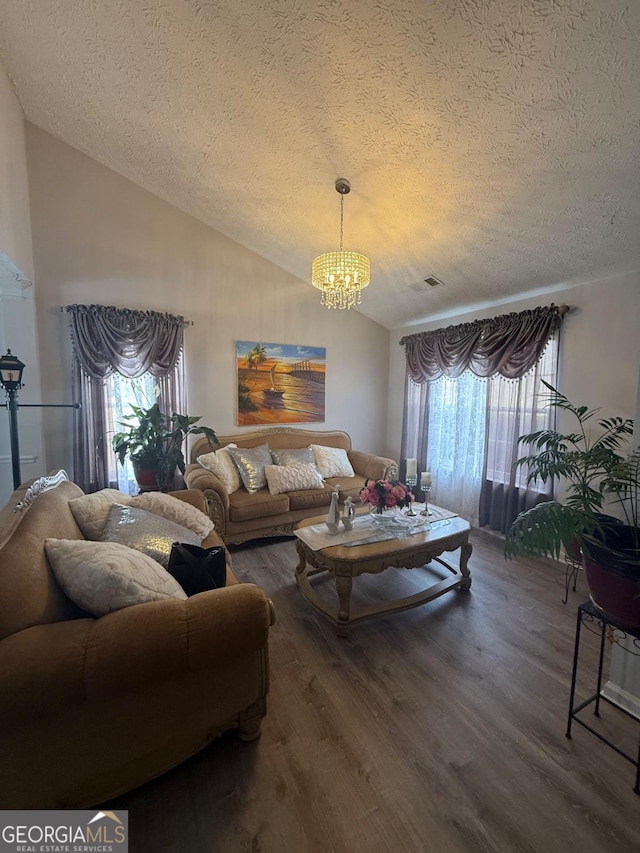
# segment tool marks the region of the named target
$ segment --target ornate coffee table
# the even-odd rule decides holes
[[[314,551],[301,539],[296,539],[299,559],[295,577],[299,590],[303,597],[335,623],[339,636],[346,637],[352,624],[377,615],[409,609],[433,600],[450,590],[457,589],[469,591],[471,583],[468,561],[473,549],[469,540],[470,524],[462,518],[454,517],[444,522],[437,522],[431,530],[421,531],[408,536],[350,546],[333,545]],[[410,596],[365,606],[355,611],[351,610],[352,579],[366,573],[373,574],[379,573],[390,567],[411,569],[424,566],[433,560],[445,568],[451,575]],[[313,589],[310,578],[323,572],[331,572],[335,577],[338,604],[333,606]],[[439,557],[445,552],[452,552],[460,548],[459,569]],[[303,520],[297,528],[320,524],[325,520],[320,516]]]

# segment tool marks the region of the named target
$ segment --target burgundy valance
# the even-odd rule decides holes
[[[403,337],[399,343],[405,346],[408,376],[418,384],[444,377],[457,378],[467,369],[480,377],[489,377],[498,374],[511,379],[522,377],[535,365],[552,335],[560,328],[563,315],[569,309],[565,306],[552,305],[444,328]]]
[[[185,321],[183,316],[151,311],[135,310],[110,306],[73,304],[64,307],[70,317],[71,338],[74,354],[84,373],[94,379],[101,380],[115,372],[129,378],[138,377],[147,372],[157,377],[166,376],[174,369],[182,351]]]

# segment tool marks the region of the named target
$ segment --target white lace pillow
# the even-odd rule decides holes
[[[354,477],[355,473],[348,458],[346,450],[339,448],[330,447],[321,445],[311,445],[315,458],[317,466],[323,478],[336,477]]]
[[[230,449],[236,449],[236,444],[230,444],[216,451],[198,456],[196,461],[203,467],[215,474],[225,487],[228,494],[236,491],[242,486],[242,482],[239,471],[229,452]]]
[[[70,599],[82,609],[96,617],[136,604],[166,599],[187,599],[186,594],[174,578],[156,562],[148,556],[122,544],[97,542],[82,540],[62,540],[47,538],[45,544],[47,557],[57,581]]]
[[[111,506],[115,503],[128,506],[132,497],[114,489],[104,489],[97,492],[69,500],[69,507],[85,539],[96,541],[100,539],[108,518]]]
[[[189,503],[176,497],[159,492],[149,492],[131,497],[130,506],[145,510],[184,527],[196,534],[202,539],[206,538],[215,526],[209,517],[196,507]]]
[[[292,465],[266,465],[264,470],[269,490],[273,496],[287,492],[309,489],[323,489],[324,483],[315,464],[300,463]]]

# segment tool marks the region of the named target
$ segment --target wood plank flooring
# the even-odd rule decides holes
[[[339,639],[332,625],[299,596],[293,577],[297,558],[293,539],[235,549],[232,561],[239,577],[262,585],[275,602],[277,620],[270,638],[271,691],[261,739],[244,745],[231,732],[170,773],[108,805],[129,810],[132,853],[361,853],[504,853],[541,853],[550,849],[586,853],[637,853],[640,849],[640,797],[632,793],[635,767],[576,724],[570,741],[565,736],[577,605],[588,597],[582,576],[564,606],[564,571],[556,566],[526,561],[505,563],[499,540],[476,531],[470,566],[473,581],[470,594],[453,592],[420,608],[355,625],[348,640]],[[405,595],[424,585],[424,579],[409,571],[389,570],[383,574],[355,580],[354,602],[363,604],[383,595]],[[633,754],[637,751],[640,724],[605,704],[601,727]],[[579,694],[583,699],[594,690],[597,637],[585,631]],[[335,593],[327,578],[326,595]]]

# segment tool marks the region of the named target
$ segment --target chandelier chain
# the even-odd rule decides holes
[[[343,252],[343,227],[344,205],[344,194],[341,193],[341,208],[340,231],[340,251]]]

